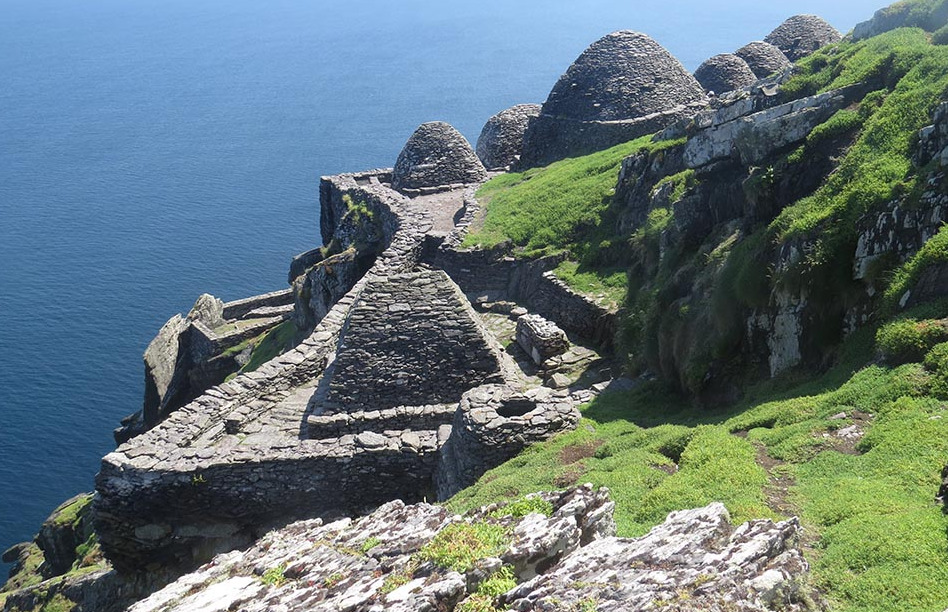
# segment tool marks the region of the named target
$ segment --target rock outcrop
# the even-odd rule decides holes
[[[877,10],[871,19],[856,25],[852,33],[853,41],[860,41],[897,28],[906,27],[919,27],[929,32],[933,32],[948,24],[948,3],[942,2],[899,2],[890,6]]]
[[[758,79],[763,79],[770,75],[784,70],[790,67],[792,63],[781,50],[772,44],[762,41],[753,41],[737,50],[734,54],[744,60]]]
[[[710,58],[700,65],[693,75],[706,91],[720,94],[751,85],[757,80],[755,74],[744,59],[734,54],[720,54]]]
[[[707,99],[700,85],[669,52],[647,35],[630,31],[618,31],[601,38],[584,51],[557,82],[543,105],[540,116],[532,119],[524,137],[524,149],[520,166],[527,167],[543,165],[565,157],[589,153],[659,130],[705,106]]]
[[[425,123],[418,127],[409,139],[397,158],[392,175],[392,187],[400,191],[433,188],[459,183],[474,183],[486,180],[487,175],[483,165],[465,138],[448,123],[437,121]]]
[[[790,61],[794,62],[826,45],[838,42],[842,39],[841,34],[831,25],[823,19],[815,15],[796,15],[788,19],[765,37],[764,41],[778,47]]]
[[[512,505],[494,505],[457,517],[442,507],[389,502],[365,518],[325,524],[318,520],[299,522],[267,535],[246,552],[227,553],[130,608],[130,612],[224,612],[228,610],[339,611],[367,612],[468,609],[476,603],[517,610],[592,609],[609,612],[670,606],[675,610],[802,611],[813,601],[805,582],[808,568],[797,547],[801,527],[796,519],[777,523],[765,519],[733,527],[722,504],[672,514],[643,538],[617,538],[607,491],[583,487],[568,492],[539,494],[536,500],[549,505],[550,514],[511,515]],[[452,533],[472,532],[477,526],[500,533],[504,543],[469,566],[444,567],[436,556]],[[490,577],[504,575],[512,588],[495,598],[478,593],[478,586]]]
[[[175,410],[198,396],[211,386],[218,384],[246,363],[254,346],[247,345],[243,351],[229,350],[269,331],[289,317],[293,309],[293,296],[291,290],[283,290],[226,303],[208,294],[200,296],[187,316],[176,315],[168,320],[148,346],[144,354],[145,376],[145,394],[142,411],[126,417],[114,434],[117,442],[122,443],[154,426]]]
[[[520,159],[523,146],[523,138],[528,126],[530,119],[539,115],[541,110],[541,104],[519,104],[498,113],[489,118],[478,137],[476,145],[476,153],[486,168],[491,169],[502,169],[513,165]]]

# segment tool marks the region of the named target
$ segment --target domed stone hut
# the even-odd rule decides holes
[[[744,60],[759,80],[777,72],[781,71],[791,66],[791,62],[779,48],[769,43],[762,41],[753,41],[737,50],[734,54]]]
[[[601,38],[583,52],[554,86],[542,108],[540,116],[531,121],[524,138],[524,147],[520,167],[528,167],[542,165],[567,157],[593,152],[661,129],[683,117],[692,115],[707,105],[707,98],[701,86],[676,58],[647,35],[631,31],[618,31]]]
[[[403,148],[398,157],[393,170],[392,187],[397,190],[414,190],[458,183],[472,183],[486,180],[487,176],[486,170],[468,142],[454,127],[447,123],[438,121],[423,124],[416,129]]]
[[[842,39],[841,34],[830,24],[818,16],[814,15],[796,15],[788,19],[767,36],[764,41],[774,45],[780,49],[792,63],[812,53],[825,45],[838,42]]]
[[[755,74],[743,59],[734,54],[720,54],[710,58],[700,65],[694,74],[697,81],[708,91],[720,94],[748,86],[757,81]]]
[[[476,145],[476,152],[484,166],[490,169],[497,169],[507,167],[519,160],[522,151],[524,134],[527,129],[530,119],[540,114],[541,104],[520,104],[499,112],[488,119],[481,132]]]

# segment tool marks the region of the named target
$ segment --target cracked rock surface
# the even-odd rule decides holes
[[[778,523],[759,519],[734,528],[723,505],[716,503],[700,509],[671,513],[666,521],[639,539],[616,538],[609,491],[585,485],[565,492],[537,494],[552,507],[551,517],[533,513],[515,519],[506,504],[493,504],[459,517],[438,506],[391,501],[360,520],[345,519],[326,524],[318,520],[301,521],[268,534],[247,551],[225,553],[130,608],[130,612],[319,611],[369,612],[423,610],[453,611],[473,594],[486,576],[506,565],[518,584],[493,602],[500,608],[524,611],[574,609],[592,605],[601,612],[624,610],[730,610],[745,612],[773,609],[801,611],[809,594],[801,591],[807,567],[795,543],[801,529],[796,518]],[[465,574],[438,567],[424,555],[425,548],[440,531],[453,523],[485,523],[501,526],[506,531],[507,548],[497,556],[481,559]]]

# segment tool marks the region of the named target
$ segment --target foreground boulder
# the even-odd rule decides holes
[[[567,157],[589,153],[657,131],[705,106],[707,99],[700,85],[675,57],[647,35],[631,31],[618,31],[601,38],[584,51],[556,83],[543,106],[540,116],[531,121],[524,138],[524,148],[521,167],[539,166]]]
[[[495,114],[487,121],[482,130],[476,144],[476,153],[486,168],[493,169],[498,169],[507,167],[519,160],[522,152],[523,138],[531,118],[539,115],[541,108],[540,104],[519,104]]]
[[[696,70],[694,76],[707,91],[719,94],[728,92],[745,87],[754,83],[758,79],[745,61],[735,54],[719,54],[708,59]]]
[[[763,41],[774,45],[780,49],[790,61],[794,62],[826,45],[838,42],[842,39],[841,34],[830,24],[816,15],[796,15],[788,19],[769,34]]]
[[[769,43],[761,41],[753,41],[735,51],[735,55],[744,60],[759,80],[772,74],[786,69],[791,66],[791,62],[779,48]]]
[[[459,517],[438,506],[390,502],[363,519],[322,524],[319,520],[302,521],[268,534],[247,551],[227,553],[130,608],[130,612],[223,611],[389,611],[502,609],[524,610],[595,609],[603,612],[668,606],[680,610],[803,610],[810,596],[803,588],[807,566],[795,544],[801,532],[797,519],[776,523],[769,520],[752,521],[734,529],[722,504],[675,513],[641,539],[616,538],[609,491],[586,486],[566,492],[540,494],[512,504],[492,505]],[[496,598],[487,593],[507,590]]]
[[[397,158],[392,177],[392,187],[400,191],[430,188],[459,183],[473,183],[486,180],[487,175],[483,165],[468,142],[453,126],[444,122],[437,121],[425,123],[418,127],[409,139]]]

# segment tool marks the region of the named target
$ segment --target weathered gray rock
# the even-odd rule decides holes
[[[841,34],[830,24],[816,15],[797,15],[789,18],[764,38],[765,42],[775,45],[793,62],[812,53],[825,45],[839,42],[842,38]]]
[[[774,73],[784,70],[793,64],[780,49],[772,44],[762,41],[753,41],[737,50],[734,54],[744,60],[759,80]]]
[[[721,94],[753,84],[758,79],[745,61],[740,57],[734,54],[720,54],[712,57],[701,64],[694,74],[695,78],[707,91]]]
[[[458,183],[474,183],[486,180],[487,175],[483,165],[465,138],[448,123],[438,121],[421,124],[411,136],[397,158],[392,177],[392,185],[396,190],[426,188]]]
[[[569,609],[593,601],[600,612],[647,609],[665,604],[677,610],[733,610],[739,612],[765,610],[780,606],[785,610],[807,610],[809,595],[803,582],[807,564],[795,546],[801,531],[797,519],[776,523],[768,520],[749,522],[735,529],[730,526],[728,513],[722,504],[712,504],[704,508],[671,513],[666,521],[641,538],[629,539],[610,537],[598,539],[567,556],[554,567],[502,596],[502,602],[519,611],[552,609],[553,604]]]
[[[70,569],[76,560],[76,548],[87,540],[92,533],[92,523],[89,511],[92,493],[83,493],[71,498],[59,506],[43,523],[35,541],[44,554],[44,565],[41,571],[45,577],[61,575]]]
[[[499,169],[507,167],[519,160],[521,155],[523,144],[523,138],[531,118],[539,115],[541,108],[540,104],[520,104],[502,111],[492,116],[483,127],[476,144],[476,153],[486,168],[493,169]]]
[[[618,31],[601,38],[584,51],[556,83],[543,106],[540,116],[532,120],[524,137],[523,167],[542,165],[568,156],[588,153],[658,130],[706,105],[707,99],[700,85],[669,52],[647,35],[631,31]]]
[[[224,312],[224,303],[218,298],[212,295],[206,293],[199,296],[191,310],[186,317],[189,322],[199,321],[209,328],[214,328],[224,323],[223,310]]]
[[[534,514],[518,519],[504,515],[504,505],[492,505],[461,516],[450,515],[444,508],[423,504],[408,506],[394,500],[357,522],[347,519],[327,524],[317,520],[302,521],[270,533],[246,551],[224,554],[130,608],[130,612],[221,612],[238,609],[248,612],[278,611],[357,612],[448,610],[464,602],[484,579],[503,564],[512,566],[519,586],[498,598],[497,605],[515,610],[552,610],[555,603],[572,609],[592,600],[600,611],[634,610],[665,603],[680,610],[719,609],[754,612],[777,608],[792,611],[805,609],[801,601],[810,595],[802,589],[808,568],[795,544],[801,530],[796,519],[778,523],[757,520],[733,529],[722,504],[671,514],[665,522],[640,539],[616,538],[608,490],[586,486],[562,493],[538,494],[552,505],[551,517]],[[449,525],[486,521],[506,526],[511,534],[508,546],[498,556],[480,560],[467,576],[412,557]]]

